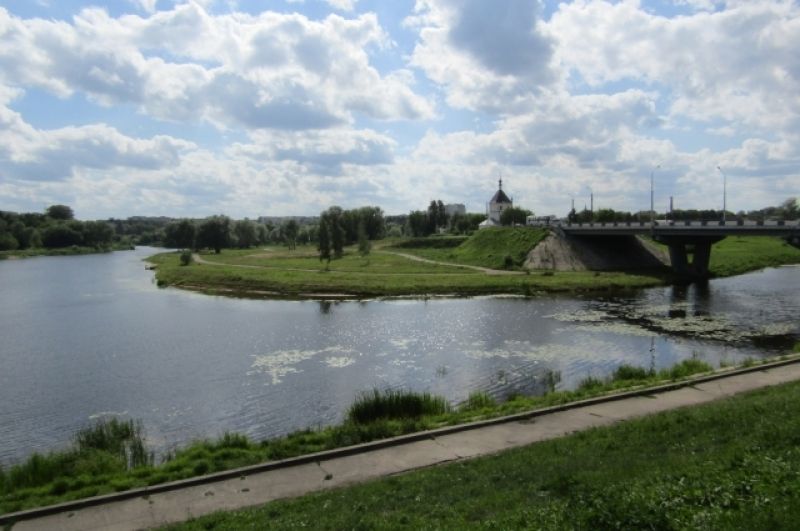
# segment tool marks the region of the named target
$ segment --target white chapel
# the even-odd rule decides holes
[[[498,185],[498,189],[489,202],[487,206],[487,219],[480,223],[479,228],[484,228],[497,226],[501,225],[500,219],[503,211],[513,206],[513,202],[505,193],[502,189],[502,179],[500,179]]]

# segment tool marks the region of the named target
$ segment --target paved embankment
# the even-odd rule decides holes
[[[743,392],[800,379],[800,358],[767,365],[720,373],[662,387],[589,400],[488,421],[453,427],[286,460],[155,487],[116,494],[59,506],[0,516],[0,525],[17,519],[14,530],[42,529],[81,530],[101,529],[122,530],[147,528],[184,520],[220,510],[236,509],[322,489],[340,486],[456,460],[475,457],[566,435],[570,433],[676,408],[701,404]]]

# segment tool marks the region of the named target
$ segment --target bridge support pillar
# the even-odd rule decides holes
[[[656,240],[668,246],[672,268],[678,275],[693,278],[706,278],[710,275],[708,269],[710,260],[711,246],[725,237],[723,236],[655,236]],[[693,258],[690,263],[688,257],[690,245],[692,249]]]

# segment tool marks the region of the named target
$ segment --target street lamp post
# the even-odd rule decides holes
[[[726,220],[726,185],[727,177],[725,173],[719,165],[717,168],[723,176],[723,208],[722,219],[724,224]]]
[[[654,174],[655,170],[660,168],[660,164],[651,170],[650,181],[650,196],[651,202],[650,200],[651,212],[651,225],[655,225],[654,199]]]

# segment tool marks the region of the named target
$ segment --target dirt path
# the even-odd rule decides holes
[[[398,256],[414,261],[436,265],[448,266],[473,270],[482,272],[488,275],[520,275],[525,274],[525,272],[519,271],[498,270],[484,267],[462,264],[437,261],[420,257],[415,255],[403,253],[382,250],[377,252]]]

